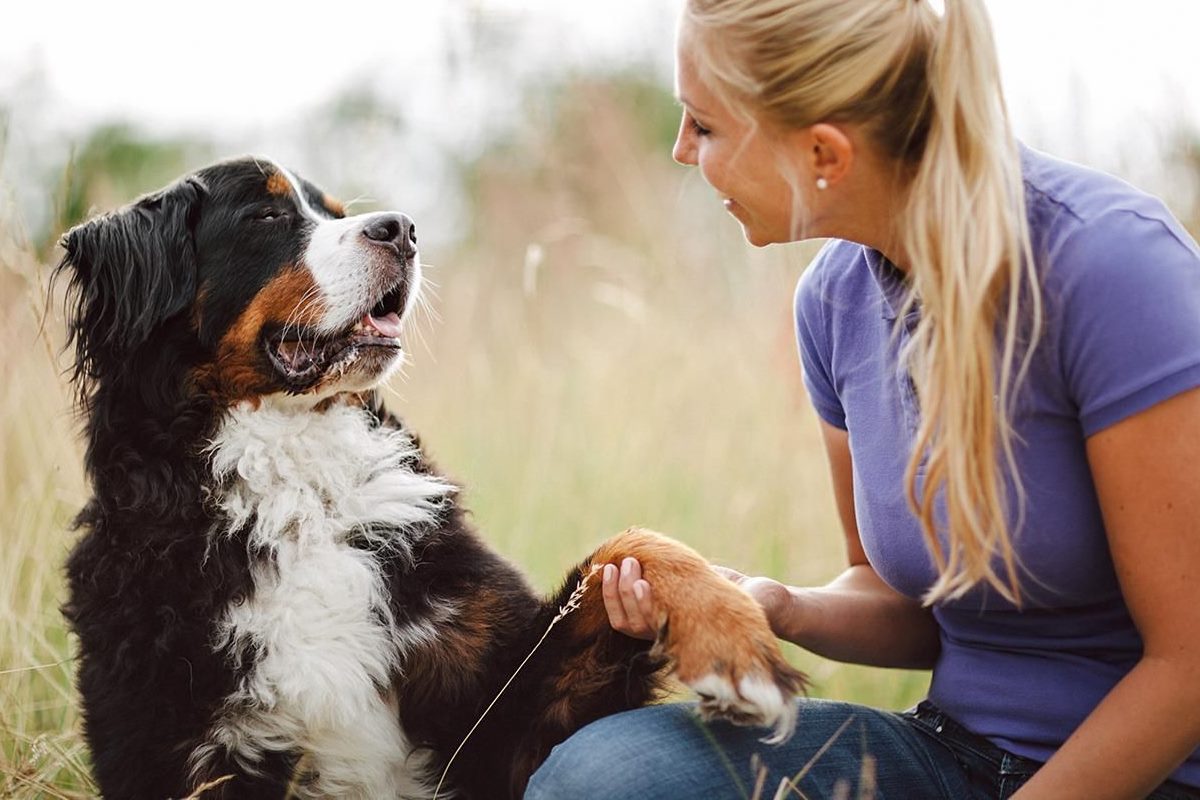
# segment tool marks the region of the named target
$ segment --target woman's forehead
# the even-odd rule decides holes
[[[683,49],[677,50],[674,93],[678,102],[689,110],[704,114],[712,113],[718,110],[713,93],[702,79],[696,66],[695,60],[691,53]]]

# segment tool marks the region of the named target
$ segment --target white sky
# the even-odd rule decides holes
[[[9,173],[20,155],[47,148],[42,130],[71,131],[87,123],[122,118],[148,128],[218,138],[277,153],[287,146],[279,132],[345,87],[364,81],[405,112],[419,139],[438,144],[470,137],[486,113],[504,113],[506,99],[491,86],[472,86],[454,70],[455,58],[477,58],[482,44],[502,81],[598,62],[615,63],[636,55],[669,87],[673,23],[680,0],[336,0],[322,4],[213,0],[187,5],[160,0],[12,1],[0,20],[0,107],[15,107],[9,133]],[[1200,131],[1200,0],[989,0],[1015,130],[1022,139],[1063,156],[1121,171],[1131,179],[1156,167],[1155,155],[1166,134],[1184,120]]]
[[[346,85],[353,78],[379,72],[392,79],[398,96],[419,82],[423,63],[466,39],[472,14],[545,28],[545,47],[574,61],[617,56],[630,48],[670,55],[670,30],[678,0],[342,0],[320,4],[211,0],[193,5],[144,0],[107,0],[103,2],[15,2],[8,4],[0,30],[0,98],[29,78],[31,65],[40,65],[65,122],[121,115],[155,126],[237,127],[277,121]],[[1194,120],[1200,117],[1200,0],[990,0],[1011,105],[1018,126],[1086,136],[1100,146],[1121,132],[1119,126],[1144,124],[1177,110]]]
[[[469,47],[473,40],[472,21],[483,17],[499,27],[541,28],[541,53],[515,52],[510,55],[514,63],[553,54],[571,63],[615,57],[632,48],[650,49],[653,33],[659,33],[668,55],[675,0],[605,0],[587,3],[570,0],[343,0],[318,4],[217,0],[185,5],[154,0],[115,0],[61,3],[18,0],[5,9],[0,27],[0,99],[40,67],[67,120],[86,120],[122,115],[153,125],[219,127],[273,122],[340,89],[355,78],[388,77],[398,98],[421,82],[421,71],[442,60],[449,49]]]

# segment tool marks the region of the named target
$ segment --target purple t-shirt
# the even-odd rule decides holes
[[[1043,288],[1045,323],[1016,410],[1017,464],[1026,495],[1023,524],[1014,536],[1025,608],[1020,611],[987,588],[977,588],[960,600],[937,604],[932,611],[941,629],[941,653],[934,670],[929,699],[971,730],[1020,755],[1046,761],[1140,657],[1143,645],[1118,586],[1084,446],[1087,436],[1200,383],[1200,249],[1160,202],[1113,177],[1021,148],[1032,241]],[[830,241],[801,278],[796,295],[797,334],[807,388],[818,413],[828,423],[849,431],[857,524],[870,564],[890,586],[910,597],[919,598],[935,579],[934,565],[905,498],[904,473],[920,413],[915,394],[896,357],[916,319],[906,319],[893,337],[904,294],[904,276],[876,251],[851,242]],[[1200,750],[1171,777],[1200,787]]]

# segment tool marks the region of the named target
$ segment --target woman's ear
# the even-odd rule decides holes
[[[843,127],[832,123],[818,123],[806,129],[805,159],[813,175],[826,181],[829,186],[835,185],[848,173],[855,158],[855,150],[853,140]]]

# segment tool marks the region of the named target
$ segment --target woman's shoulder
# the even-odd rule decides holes
[[[1115,176],[1096,169],[1054,157],[1023,145],[1020,150],[1030,231],[1035,250],[1061,269],[1071,269],[1072,253],[1086,253],[1094,266],[1096,253],[1110,253],[1115,260],[1122,261],[1151,245],[1160,245],[1177,252],[1181,258],[1200,259],[1200,248],[1160,199]]]
[[[1045,336],[1087,436],[1200,381],[1200,248],[1160,200],[1112,176],[1035,153],[1025,153],[1025,175],[1033,244],[1041,281]]]
[[[850,241],[838,239],[827,239],[805,270],[802,280],[825,280],[832,274],[836,274],[864,258],[866,246]],[[807,276],[821,276],[816,278],[812,278]]]
[[[797,304],[846,296],[857,291],[865,279],[870,279],[868,260],[868,248],[858,243],[837,239],[829,239],[823,246],[801,274],[796,291]]]

